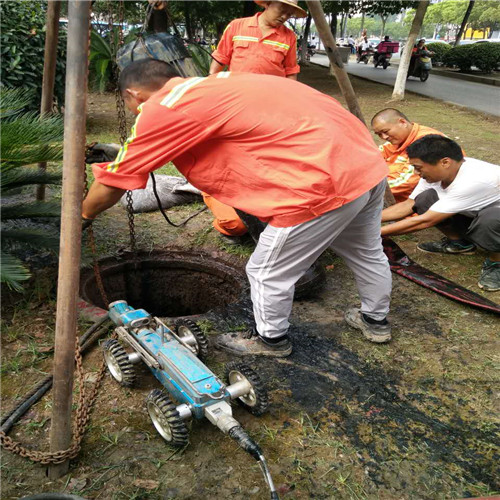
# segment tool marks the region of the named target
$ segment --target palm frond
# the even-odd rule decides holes
[[[11,255],[2,252],[0,255],[0,282],[4,283],[11,289],[22,292],[23,288],[19,282],[28,280],[31,276],[28,268],[23,265],[20,260]]]
[[[60,205],[55,202],[33,202],[29,203],[23,203],[2,207],[1,216],[2,221],[8,220],[43,217],[60,217]]]
[[[29,106],[33,99],[34,91],[23,88],[10,89],[5,87],[0,87],[0,119],[4,120],[4,119],[18,115],[21,112],[28,106]]]
[[[41,170],[35,167],[22,167],[14,169],[2,169],[2,174],[0,180],[0,192],[2,195],[7,194],[13,190],[29,185],[42,184],[61,184],[62,180],[60,172],[53,173]]]
[[[45,230],[30,228],[20,228],[16,229],[2,230],[1,235],[2,245],[9,244],[11,245],[16,243],[25,244],[38,249],[42,248],[58,252],[60,241],[58,232],[49,233]]]

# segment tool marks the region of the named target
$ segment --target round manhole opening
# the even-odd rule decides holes
[[[137,259],[128,254],[118,258],[107,258],[99,261],[99,268],[105,290],[110,303],[117,300],[126,300],[133,308],[143,308],[153,316],[168,317],[197,316],[209,312],[223,309],[228,305],[238,302],[243,297],[247,283],[244,270],[203,253],[175,252],[158,252],[138,252]],[[82,274],[80,295],[86,302],[106,310],[106,306],[100,293],[93,270],[85,270]]]

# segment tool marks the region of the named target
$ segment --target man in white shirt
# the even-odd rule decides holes
[[[470,158],[465,158],[459,145],[446,137],[432,134],[425,136],[411,144],[407,149],[409,160],[421,178],[408,200],[396,204],[382,211],[382,222],[399,221],[382,227],[381,234],[385,236],[404,234],[435,226],[446,235],[440,242],[430,242],[418,244],[417,248],[423,252],[456,254],[461,253],[472,253],[478,245],[490,253],[484,263],[478,285],[486,291],[500,291],[500,166]],[[406,218],[414,213],[418,216]]]

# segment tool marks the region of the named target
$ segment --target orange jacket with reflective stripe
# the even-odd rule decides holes
[[[231,22],[226,28],[217,48],[212,55],[217,62],[224,65],[228,65],[231,72],[244,72],[286,76],[300,72],[296,57],[296,37],[293,31],[282,25],[274,29],[272,33],[264,37],[258,24],[258,18],[261,12],[252,17],[237,19]]]
[[[387,174],[387,167],[367,128],[334,99],[294,80],[267,75],[222,72],[207,78],[173,78],[160,90],[143,103],[130,137],[113,163],[94,164],[93,171],[96,179],[103,184],[124,189],[144,188],[150,172],[172,161],[189,182],[224,203],[254,215],[276,227],[292,226],[309,220],[354,200],[379,183]]]

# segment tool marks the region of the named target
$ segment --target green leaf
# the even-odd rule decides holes
[[[2,252],[0,255],[0,281],[5,284],[11,289],[19,292],[23,290],[22,285],[18,282],[28,280],[31,276],[28,268],[23,265],[20,260],[8,254]]]
[[[60,205],[55,202],[32,202],[23,204],[10,205],[2,207],[1,216],[1,221],[9,220],[30,218],[49,217],[60,217]]]
[[[59,236],[57,232],[50,233],[45,230],[30,228],[21,228],[17,229],[13,229],[3,230],[1,234],[2,246],[6,243],[12,244],[15,243],[25,244],[38,249],[43,248],[58,252],[60,243]]]

